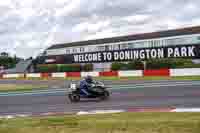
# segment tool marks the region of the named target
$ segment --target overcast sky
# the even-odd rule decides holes
[[[136,33],[147,32],[177,28],[200,25],[200,7],[199,9],[200,0],[0,0],[0,7],[0,52],[5,51],[13,54],[17,54],[18,56],[27,58],[31,56],[36,56],[46,48],[55,43],[59,43],[76,41],[123,35],[135,34]]]

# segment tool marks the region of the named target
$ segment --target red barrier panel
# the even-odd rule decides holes
[[[68,77],[81,77],[81,73],[79,72],[67,72],[66,75]]]
[[[114,76],[118,77],[118,71],[109,71],[105,72],[99,72],[99,75],[101,76],[110,77],[108,76],[112,77]]]
[[[44,78],[50,78],[51,77],[51,73],[41,73],[41,77]]]
[[[143,76],[170,76],[170,70],[168,69],[161,69],[159,70],[144,70],[143,72]]]

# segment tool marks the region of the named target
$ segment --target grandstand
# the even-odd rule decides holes
[[[37,58],[38,64],[70,64],[77,63],[81,64],[92,63],[94,67],[94,70],[109,70],[113,61],[127,61],[131,60],[136,59],[142,59],[144,60],[150,58],[157,58],[156,54],[162,57],[167,57],[166,51],[171,52],[171,57],[181,57],[198,58],[199,54],[197,49],[199,49],[200,39],[200,26],[195,27],[188,27],[180,29],[175,29],[171,30],[140,34],[130,35],[117,37],[107,38],[100,39],[75,42],[60,44],[55,44],[46,49],[42,55]],[[115,56],[116,50],[118,53],[118,60],[112,60]],[[126,58],[125,54],[129,52],[129,56]],[[161,51],[160,54],[155,51]],[[133,57],[131,58],[128,60],[128,57]],[[133,54],[139,52],[139,54]],[[137,56],[139,58],[133,58]],[[145,56],[140,56],[143,54]]]

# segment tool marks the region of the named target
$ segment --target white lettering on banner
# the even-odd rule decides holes
[[[172,48],[168,48],[168,57],[195,57],[195,55],[194,51],[195,47],[193,46],[189,46],[191,47],[180,47],[182,48],[175,47],[174,49]]]
[[[78,55],[79,59],[78,62],[82,62],[82,56],[80,55]]]
[[[164,58],[164,49],[162,48],[160,49],[158,49],[158,58]]]
[[[194,48],[196,47],[192,46],[190,47],[188,47],[188,56],[195,56],[194,52]]]
[[[157,54],[157,51],[154,49],[152,49],[151,52],[151,56],[152,58],[156,58]]]
[[[88,54],[86,54],[85,57],[85,61],[89,61],[88,58]]]
[[[118,60],[119,58],[118,52],[114,52],[114,60]]]
[[[112,59],[112,53],[108,53],[107,56],[108,61],[111,61]]]
[[[181,56],[183,57],[187,57],[187,48],[186,47],[182,47],[181,50]]]
[[[93,54],[93,56],[91,56],[91,61],[93,58],[94,61],[98,61],[98,59],[97,54]]]
[[[140,51],[137,50],[133,51],[134,57],[134,59],[138,59],[139,57],[139,52]]]
[[[104,52],[103,54],[103,58],[105,62],[107,60],[110,61],[112,60],[112,53],[109,52],[109,53]]]
[[[96,54],[92,54],[78,55],[74,55],[74,62],[87,62],[90,61],[88,62],[97,61],[101,61],[101,53],[94,53]]]
[[[121,51],[119,55],[120,56],[120,60],[124,60],[124,58],[125,56],[123,51]]]
[[[166,47],[160,48],[155,48],[141,49],[137,49],[118,51],[113,51],[92,53],[88,53],[84,54],[74,55],[74,61],[75,63],[80,62],[91,62],[110,61],[122,61],[144,59],[158,58],[181,57],[193,57],[197,56],[195,52],[196,48],[195,46],[184,46],[180,47],[176,46],[178,47],[172,47],[164,48]]]
[[[173,53],[173,49],[172,48],[168,48],[167,51],[168,56],[166,57],[171,57],[171,56]]]
[[[125,51],[125,60],[129,60],[132,59],[130,55],[131,52],[129,51]]]
[[[73,58],[74,56],[74,61],[77,62],[79,61],[78,55],[74,55]]]
[[[101,54],[102,53],[98,53],[98,56],[97,61],[101,61],[101,57],[102,59]]]
[[[175,48],[174,51],[174,57],[180,57],[179,48]]]
[[[96,54],[91,55],[93,54],[89,54],[89,58],[88,56],[89,61],[96,61],[97,57],[96,58]]]
[[[133,57],[133,51],[131,51],[130,54],[130,58],[132,61]]]
[[[150,50],[148,48],[146,51],[146,58],[149,59],[150,57]]]
[[[106,54],[108,53],[104,52],[103,55],[103,59],[106,60],[107,59],[107,55]]]
[[[144,50],[141,50],[140,53],[140,59],[144,59],[145,57],[145,55]]]

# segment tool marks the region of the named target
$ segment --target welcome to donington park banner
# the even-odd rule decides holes
[[[107,62],[122,61],[141,60],[155,59],[168,58],[200,58],[200,45],[180,45],[176,46],[167,47],[147,48],[130,49],[120,50],[109,51],[93,52],[83,53],[77,54],[61,55],[49,57],[45,60],[47,64],[47,60],[52,61],[51,63],[84,63],[103,62]]]

